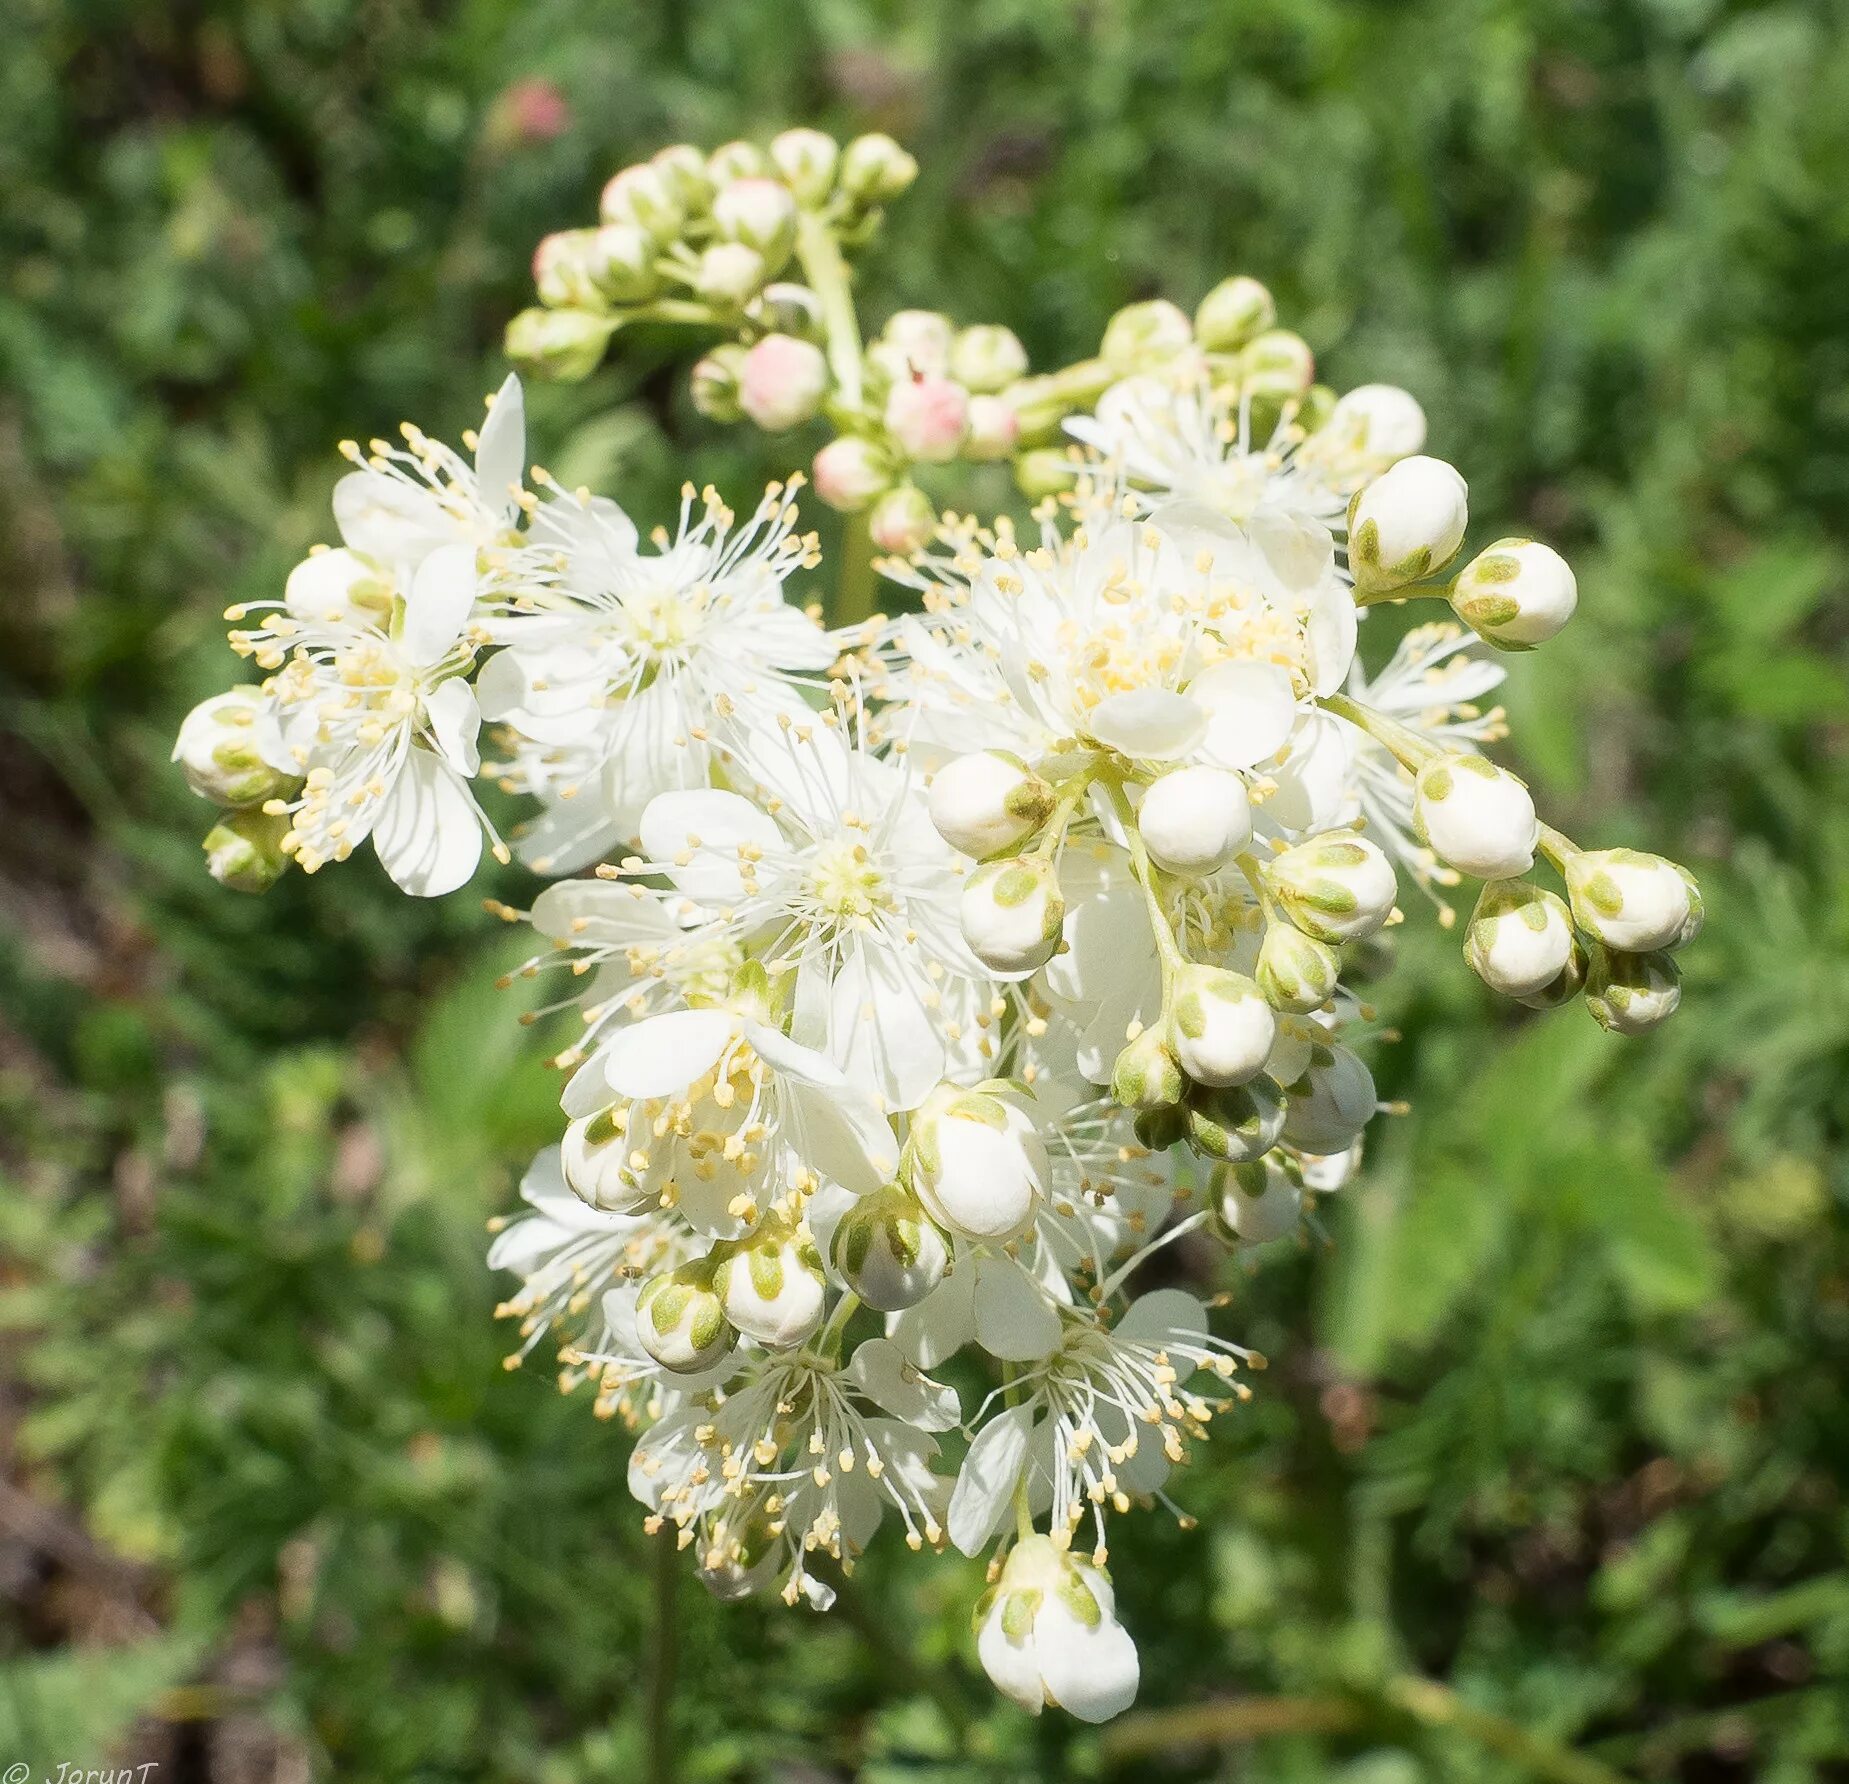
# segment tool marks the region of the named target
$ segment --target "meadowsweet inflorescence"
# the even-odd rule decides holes
[[[1542,821],[1523,782],[1481,752],[1504,733],[1493,654],[1542,644],[1573,614],[1573,574],[1545,544],[1501,538],[1459,567],[1470,516],[1463,477],[1428,455],[1419,404],[1384,384],[1331,393],[1257,281],[1228,278],[1189,315],[1162,301],[1119,312],[1092,359],[1037,377],[1010,331],[904,310],[863,347],[845,261],[916,171],[895,143],[798,131],[705,154],[677,146],[609,182],[598,226],[547,237],[534,259],[539,302],[509,327],[509,352],[543,375],[586,376],[621,327],[644,317],[706,331],[692,392],[703,413],[780,432],[824,420],[812,481],[907,601],[896,618],[866,614],[852,562],[830,628],[795,599],[821,557],[788,477],[741,519],[714,490],[685,489],[677,522],[644,538],[621,506],[527,467],[521,385],[510,376],[464,456],[406,426],[402,445],[353,446],[333,503],[340,545],[310,555],[275,600],[232,610],[232,645],[263,673],[189,714],[174,753],[193,789],[224,809],[205,841],[212,873],[244,890],[345,859],[367,841],[404,891],[430,897],[461,888],[487,848],[554,881],[521,913],[581,1030],[562,1053],[564,1135],[535,1162],[489,1261],[517,1275],[518,1361],[556,1335],[564,1381],[640,1431],[629,1474],[651,1529],[671,1529],[722,1597],[770,1590],[823,1607],[886,1517],[910,1543],[991,1558],[976,1649],[1008,1697],[1100,1721],[1134,1699],[1138,1665],[1106,1572],[1112,1518],[1157,1500],[1262,1359],[1213,1332],[1201,1297],[1148,1281],[1147,1260],[1189,1235],[1233,1249],[1283,1238],[1353,1173],[1379,1099],[1364,1055],[1373,1014],[1343,980],[1355,953],[1398,918],[1402,874],[1437,904],[1465,878],[1482,881],[1462,951],[1486,986],[1537,1008],[1581,997],[1603,1026],[1634,1035],[1669,1016],[1702,903],[1683,868],[1625,848],[1586,851]],[[940,515],[918,468],[1009,459],[1032,517]],[[1448,601],[1453,618],[1413,628],[1372,675],[1356,656],[1366,609],[1423,596]],[[529,807],[504,844],[474,792],[484,775]],[[961,1351],[986,1361],[988,1386],[963,1392],[932,1373]]]

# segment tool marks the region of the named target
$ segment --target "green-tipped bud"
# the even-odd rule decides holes
[[[1153,1154],[1159,1154],[1188,1139],[1188,1113],[1185,1105],[1179,1103],[1170,1107],[1146,1110],[1135,1116],[1133,1130],[1138,1144]]]
[[[1277,1035],[1273,1010],[1250,977],[1222,968],[1192,962],[1174,974],[1164,1037],[1182,1070],[1195,1084],[1224,1088],[1246,1083],[1263,1069]]]
[[[659,1198],[661,1185],[644,1170],[638,1171],[632,1162],[630,1146],[626,1138],[626,1112],[613,1107],[568,1122],[561,1144],[561,1170],[567,1185],[587,1206],[606,1212],[630,1213]]]
[[[714,199],[712,213],[715,229],[722,240],[740,243],[759,252],[773,274],[788,259],[795,242],[797,206],[788,188],[772,177],[737,180],[719,189]]]
[[[1229,1239],[1250,1245],[1265,1244],[1296,1231],[1302,1210],[1302,1185],[1294,1165],[1275,1149],[1261,1158],[1241,1164],[1217,1166],[1213,1172],[1208,1202],[1218,1226]]]
[[[841,156],[840,146],[835,139],[821,131],[809,128],[796,128],[779,133],[768,145],[768,158],[773,168],[801,205],[813,208],[822,204],[833,191]]]
[[[1326,943],[1337,944],[1365,937],[1382,928],[1392,911],[1398,890],[1392,866],[1383,852],[1369,840],[1346,833],[1330,833],[1310,840],[1272,859],[1262,868],[1265,884],[1288,919],[1304,933]]]
[[[907,557],[923,549],[934,538],[938,524],[937,512],[929,497],[913,484],[902,484],[887,491],[876,500],[869,518],[869,534],[875,547],[885,553]]]
[[[701,255],[693,283],[694,294],[702,301],[721,311],[742,310],[762,289],[772,270],[764,255],[743,242],[721,241],[708,246]]]
[[[755,144],[736,139],[715,149],[706,159],[706,176],[714,192],[737,180],[761,177],[770,172],[770,162],[764,151]]]
[[[1277,1143],[1286,1122],[1286,1098],[1274,1081],[1261,1074],[1236,1087],[1195,1087],[1185,1101],[1186,1138],[1194,1150],[1209,1160],[1237,1164],[1259,1159]]]
[[[1486,642],[1502,650],[1528,650],[1553,638],[1570,620],[1577,606],[1577,581],[1563,557],[1546,545],[1519,537],[1495,541],[1459,573],[1449,594],[1454,613]]]
[[[1314,357],[1306,342],[1291,331],[1272,329],[1249,341],[1237,354],[1236,376],[1241,396],[1254,401],[1268,400],[1279,404],[1303,397],[1314,383]]]
[[[1111,317],[1103,336],[1100,355],[1119,376],[1159,370],[1175,361],[1193,345],[1193,330],[1188,316],[1168,300],[1155,299],[1126,306]]]
[[[817,496],[828,506],[840,512],[853,513],[863,511],[892,484],[896,471],[888,454],[875,443],[860,436],[847,435],[830,442],[818,452],[812,466],[811,477]]]
[[[642,1289],[636,1305],[636,1334],[643,1348],[659,1365],[676,1373],[699,1373],[720,1363],[736,1343],[737,1333],[727,1318],[714,1286],[715,1260],[708,1257],[651,1278]]]
[[[1201,346],[1211,352],[1233,352],[1274,327],[1277,311],[1272,294],[1261,282],[1243,274],[1223,279],[1202,299],[1194,318],[1194,333]]]
[[[1530,1008],[1541,1010],[1558,1008],[1582,994],[1587,983],[1590,967],[1590,956],[1585,946],[1575,937],[1568,957],[1560,972],[1537,991],[1518,997],[1517,1001]]]
[[[1283,1137],[1301,1151],[1315,1155],[1342,1153],[1359,1137],[1379,1107],[1373,1076],[1364,1062],[1347,1046],[1317,1044],[1312,1048],[1311,1061],[1301,1077],[1289,1087],[1287,1113],[1283,1125]]]
[[[806,1229],[772,1219],[747,1238],[723,1248],[712,1280],[725,1317],[739,1332],[773,1349],[788,1349],[805,1341],[820,1327],[826,1307],[825,1285],[820,1259]]]
[[[525,373],[558,382],[579,382],[595,371],[618,324],[612,319],[589,310],[573,308],[529,308],[513,316],[506,329],[504,347],[508,358]]]
[[[1445,567],[1457,553],[1464,537],[1468,516],[1467,488],[1463,478],[1447,463],[1423,454],[1401,459],[1357,492],[1348,509],[1348,557],[1357,588],[1363,593],[1385,593],[1413,584]]]
[[[235,810],[224,813],[202,840],[210,876],[229,889],[250,893],[264,893],[280,878],[290,862],[281,845],[290,825],[287,816],[271,816],[259,810]]]
[[[242,686],[210,698],[196,706],[182,722],[172,754],[192,791],[200,797],[223,806],[254,807],[274,798],[290,796],[301,786],[301,776],[293,771],[271,703],[256,686]]]
[[[1677,865],[1661,857],[1626,847],[1574,853],[1566,862],[1565,875],[1574,920],[1582,931],[1607,947],[1623,953],[1648,953],[1679,945],[1694,916],[1693,882]]]
[[[806,285],[789,281],[777,281],[768,285],[746,306],[746,318],[759,334],[783,334],[820,344],[825,338],[825,329],[819,297]]]
[[[936,771],[930,783],[928,805],[931,820],[944,839],[962,853],[981,859],[1016,850],[1039,830],[1056,807],[1054,790],[1018,756],[999,750],[975,752],[952,760]]]
[[[941,1282],[949,1264],[949,1243],[943,1231],[928,1217],[918,1200],[897,1183],[860,1198],[835,1228],[831,1249],[832,1262],[841,1279],[870,1307],[880,1312],[896,1312],[919,1303]]]
[[[708,175],[706,157],[692,144],[675,144],[659,149],[651,158],[650,164],[662,175],[675,199],[687,215],[704,214],[710,206],[715,187]]]
[[[1464,874],[1487,881],[1514,878],[1530,870],[1540,834],[1534,803],[1523,781],[1478,753],[1459,752],[1434,758],[1421,767],[1415,779],[1412,819],[1413,832],[1442,862]]]
[[[1052,863],[1037,857],[1019,856],[986,864],[973,872],[965,886],[959,905],[963,935],[975,956],[996,975],[1013,978],[1025,977],[1050,959],[1060,943],[1066,907]]]
[[[592,233],[586,259],[588,273],[598,295],[616,304],[631,305],[643,303],[658,292],[662,282],[655,265],[657,249],[654,240],[635,223],[608,224]]]
[[[928,1098],[915,1117],[900,1170],[930,1218],[942,1227],[972,1239],[1001,1243],[1026,1231],[1046,1193],[1049,1165],[1045,1146],[1027,1106],[1018,1095],[999,1088],[960,1091],[946,1084]]]
[[[1272,1008],[1287,1013],[1304,1014],[1323,1007],[1334,996],[1340,976],[1340,959],[1333,948],[1288,923],[1274,922],[1267,926],[1255,970],[1255,981]]]
[[[903,194],[914,183],[919,169],[916,160],[887,134],[869,132],[850,141],[843,152],[838,171],[838,184],[843,193],[862,207],[882,205]]]
[[[1555,983],[1571,962],[1574,946],[1572,920],[1566,904],[1556,895],[1522,880],[1498,880],[1484,886],[1469,922],[1463,952],[1468,965],[1489,988],[1509,997],[1524,998],[1539,995]]]
[[[677,238],[686,220],[686,210],[680,195],[681,185],[670,172],[650,162],[622,169],[605,184],[600,201],[600,216],[606,225],[633,225],[655,246],[664,246]]]
[[[1664,1022],[1675,1012],[1680,1000],[1680,972],[1668,952],[1622,953],[1602,947],[1592,948],[1585,995],[1588,1009],[1601,1026],[1625,1037],[1642,1034]]]
[[[742,420],[741,381],[746,349],[734,341],[716,345],[694,365],[690,379],[691,397],[697,412],[717,422],[729,424]]]
[[[1187,1087],[1182,1071],[1159,1029],[1146,1029],[1120,1051],[1114,1063],[1111,1086],[1113,1098],[1121,1105],[1138,1112],[1169,1108],[1179,1103]]]
[[[1012,330],[1000,325],[975,325],[961,330],[954,339],[948,360],[951,376],[973,393],[998,394],[1026,374],[1028,360],[1025,348]]]

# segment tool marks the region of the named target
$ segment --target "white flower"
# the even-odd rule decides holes
[[[1135,1644],[1116,1618],[1113,1590],[1106,1574],[1061,1551],[1045,1536],[1031,1536],[1014,1545],[998,1583],[979,1611],[978,1653],[985,1670],[1000,1692],[1036,1716],[1049,1703],[1093,1724],[1109,1720],[1133,1703],[1140,1678]]]

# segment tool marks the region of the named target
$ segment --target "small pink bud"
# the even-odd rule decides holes
[[[856,512],[864,508],[892,483],[892,469],[884,454],[872,442],[852,435],[835,440],[818,452],[812,466],[812,481],[818,497],[828,506],[842,512]]]
[[[884,423],[907,458],[921,462],[944,463],[957,457],[969,429],[969,396],[962,386],[949,379],[932,374],[897,381],[888,397]]]
[[[965,448],[966,456],[976,460],[996,460],[1009,456],[1017,445],[1020,431],[1016,413],[1006,401],[994,395],[978,395],[970,398],[968,414],[968,436]]]
[[[739,379],[739,402],[746,416],[769,433],[787,431],[814,417],[828,386],[827,362],[817,345],[786,335],[771,333],[753,345],[745,355]]]
[[[938,518],[929,499],[915,486],[903,485],[885,492],[874,506],[869,523],[870,535],[875,546],[883,552],[908,556],[922,549],[933,538]]]

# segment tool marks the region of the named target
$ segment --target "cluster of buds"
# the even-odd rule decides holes
[[[718,1596],[773,1592],[823,1608],[882,1524],[989,1561],[975,1651],[1010,1700],[1101,1721],[1135,1697],[1139,1666],[1108,1572],[1111,1520],[1155,1502],[1262,1360],[1211,1329],[1220,1296],[1145,1286],[1147,1260],[1189,1234],[1235,1254],[1288,1239],[1355,1173],[1375,1114],[1375,1011],[1354,988],[1411,880],[1437,904],[1466,877],[1481,882],[1464,954],[1486,985],[1535,1007],[1581,995],[1606,1028],[1634,1035],[1669,1015],[1702,903],[1684,869],[1630,849],[1584,850],[1541,819],[1526,785],[1482,750],[1503,736],[1500,654],[1545,643],[1573,613],[1573,574],[1546,545],[1503,538],[1466,562],[1467,487],[1426,445],[1420,405],[1390,385],[1329,391],[1258,281],[1229,277],[1188,313],[1160,301],[1119,312],[1091,360],[1036,378],[1010,332],[902,310],[863,348],[843,255],[914,171],[894,144],[792,130],[761,149],[671,150],[611,182],[602,226],[541,248],[541,299],[514,331],[552,371],[584,371],[623,318],[648,314],[726,333],[694,373],[701,406],[779,433],[821,414],[835,430],[813,465],[823,500],[865,514],[882,569],[916,600],[892,620],[797,598],[821,548],[799,525],[794,473],[740,519],[715,490],[684,489],[677,527],[640,527],[615,503],[526,467],[521,386],[510,378],[461,454],[407,426],[403,445],[353,446],[333,503],[340,544],[311,554],[275,598],[234,609],[231,643],[262,675],[190,714],[174,751],[190,786],[220,809],[205,846],[213,873],[246,890],[371,849],[409,894],[456,891],[488,850],[549,880],[526,910],[488,906],[540,938],[523,977],[555,969],[580,1026],[561,1053],[563,1136],[536,1159],[490,1261],[518,1275],[519,1359],[556,1337],[562,1378],[638,1431],[628,1479],[650,1530],[672,1529]],[[919,477],[1012,455],[1032,516],[940,521]],[[1428,597],[1450,605],[1370,672],[1357,651],[1370,607]],[[504,844],[473,791],[484,774],[531,808]]]

